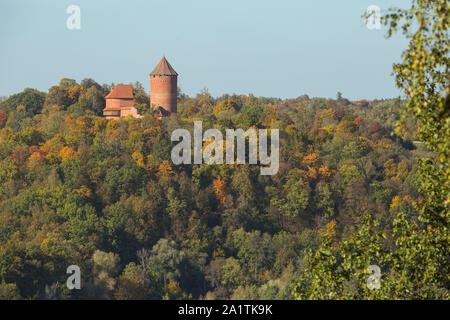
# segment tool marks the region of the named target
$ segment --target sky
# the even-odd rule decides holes
[[[149,74],[164,55],[179,74],[178,85],[184,93],[194,96],[205,88],[214,96],[233,93],[282,98],[294,98],[304,94],[314,97],[335,98],[338,91],[350,100],[391,98],[399,95],[392,74],[392,64],[400,59],[401,52],[407,47],[407,41],[400,35],[386,40],[386,27],[370,30],[361,17],[369,5],[377,5],[383,14],[390,7],[408,8],[411,1],[401,0],[324,0],[318,1],[304,0],[128,0],[0,0],[0,96],[8,96],[29,87],[45,91],[65,77],[80,81],[85,78],[92,78],[101,84],[141,82],[148,92],[150,85]],[[80,29],[69,29],[66,23],[71,14],[65,13],[70,4],[80,7]]]

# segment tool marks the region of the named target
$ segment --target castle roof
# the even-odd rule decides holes
[[[111,89],[110,93],[104,98],[106,99],[133,99],[133,89],[131,84],[127,85],[125,84],[119,84],[117,85]]]
[[[165,57],[163,57],[158,64],[150,74],[151,75],[178,75],[177,73],[172,67]]]

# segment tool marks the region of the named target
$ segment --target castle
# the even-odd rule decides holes
[[[150,74],[150,106],[155,109],[159,110],[161,116],[166,116],[172,113],[177,113],[177,80],[178,74],[172,67],[164,56]],[[111,88],[110,92],[105,98],[106,102],[106,106],[103,110],[103,115],[107,118],[119,118],[123,116],[131,115],[134,117],[141,117],[134,106],[134,98],[132,85],[120,84]]]

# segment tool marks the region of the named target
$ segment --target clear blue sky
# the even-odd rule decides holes
[[[304,93],[310,96],[335,97],[338,90],[349,99],[368,99],[393,97],[399,95],[391,75],[393,62],[398,60],[407,43],[400,35],[387,41],[384,37],[387,29],[370,30],[364,25],[361,15],[370,4],[378,5],[383,11],[392,6],[409,7],[410,0],[347,0],[343,1],[329,0],[316,1],[310,0],[127,0],[0,0],[0,95],[10,95],[29,87],[45,91],[64,77],[80,80],[89,77],[100,83],[127,83],[139,81],[149,90],[149,74],[164,53],[179,75],[179,85],[184,92],[192,96],[206,87],[213,96],[236,93],[285,98],[294,98]],[[67,15],[66,8],[73,3],[81,8],[81,30],[69,30],[66,26]]]

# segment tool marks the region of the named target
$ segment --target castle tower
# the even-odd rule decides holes
[[[150,103],[152,107],[160,109],[163,115],[167,115],[171,113],[177,113],[177,77],[178,75],[166,59],[164,56],[150,74]]]

